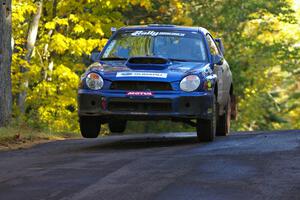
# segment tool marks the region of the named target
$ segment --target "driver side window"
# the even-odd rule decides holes
[[[214,41],[210,35],[208,34],[207,33],[206,38],[210,49],[210,53],[213,55],[220,55],[219,51]]]

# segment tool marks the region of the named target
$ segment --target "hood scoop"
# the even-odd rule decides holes
[[[148,56],[144,57],[132,57],[127,60],[126,65],[129,68],[133,69],[152,70],[161,70],[166,68],[171,65],[171,61],[169,59],[161,57],[153,57]]]

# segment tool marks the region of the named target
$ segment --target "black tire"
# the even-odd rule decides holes
[[[118,121],[117,120],[109,122],[109,124],[108,124],[110,132],[115,133],[123,133],[125,130],[127,125],[127,121],[120,121],[122,120]]]
[[[231,112],[231,98],[229,97],[227,105],[225,109],[225,113],[221,116],[218,117],[217,125],[217,129],[216,134],[218,136],[227,136],[230,132],[230,128]]]
[[[80,127],[81,135],[85,138],[97,138],[101,129],[101,123],[98,117],[89,117],[83,116],[79,118]]]
[[[216,129],[217,111],[217,105],[216,98],[214,95],[212,105],[212,114],[211,119],[197,119],[196,129],[197,131],[197,137],[200,142],[210,142],[214,140],[216,135]]]

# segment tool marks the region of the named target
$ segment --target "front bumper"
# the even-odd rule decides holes
[[[212,92],[193,92],[171,91],[161,91],[153,92],[153,96],[127,96],[125,91],[106,90],[100,91],[94,91],[83,89],[79,89],[78,94],[79,116],[99,116],[104,119],[108,120],[114,118],[129,120],[147,120],[170,119],[174,120],[193,119],[200,118],[207,119],[211,117],[212,105]]]

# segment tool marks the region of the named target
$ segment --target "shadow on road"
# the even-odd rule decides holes
[[[91,145],[80,150],[92,151],[103,150],[123,150],[140,149],[155,148],[162,147],[181,146],[186,145],[199,144],[196,137],[192,136],[186,137],[172,136],[168,136],[166,137],[155,137],[133,138],[128,138],[124,139],[120,138],[114,141],[106,143],[100,143]]]

